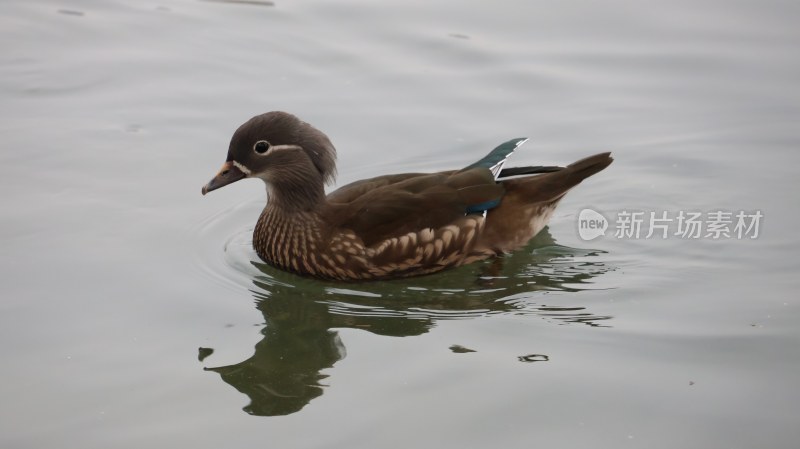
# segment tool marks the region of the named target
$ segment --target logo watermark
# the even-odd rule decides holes
[[[613,229],[613,237],[623,239],[665,239],[670,238],[693,239],[755,239],[759,236],[761,220],[764,214],[759,210],[751,211],[742,210],[735,212],[719,210],[707,211],[633,211],[623,210],[616,213]],[[608,219],[601,213],[592,209],[587,208],[580,211],[577,224],[579,237],[584,240],[591,240],[604,235],[611,226]]]
[[[603,215],[596,211],[588,208],[580,211],[578,218],[578,230],[580,238],[587,241],[592,240],[600,236],[603,236],[608,228],[608,220]]]

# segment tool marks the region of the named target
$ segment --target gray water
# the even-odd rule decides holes
[[[306,448],[494,447],[793,448],[800,439],[800,301],[798,297],[797,169],[800,140],[800,5],[795,1],[383,1],[220,1],[6,0],[0,3],[0,200],[0,361],[0,446],[7,448],[275,447]],[[232,131],[252,115],[277,109],[291,111],[327,133],[340,151],[338,185],[379,174],[461,168],[513,136],[532,139],[513,156],[510,165],[565,164],[599,151],[613,151],[615,164],[571,191],[547,228],[524,249],[499,260],[412,280],[343,285],[303,279],[262,266],[248,242],[266,195],[260,181],[245,180],[202,198],[200,188],[223,162]],[[616,236],[621,214],[633,211],[676,217],[682,211],[762,214],[757,236],[680,237],[673,221],[667,238]],[[579,236],[578,213],[589,207],[610,221],[606,235],[587,242]]]

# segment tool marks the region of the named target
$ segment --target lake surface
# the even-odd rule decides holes
[[[795,1],[416,1],[220,1],[4,0],[0,5],[0,143],[2,218],[0,222],[0,446],[7,448],[276,447],[299,448],[578,448],[795,448],[800,440],[800,341],[798,169],[800,162],[800,4]],[[509,165],[565,164],[601,151],[613,151],[614,165],[575,188],[560,205],[549,226],[524,249],[501,259],[422,278],[379,283],[341,284],[302,279],[263,266],[250,246],[250,234],[267,195],[261,182],[248,179],[204,197],[199,192],[223,162],[230,136],[243,121],[267,110],[291,111],[327,133],[339,150],[338,185],[377,174],[458,168],[473,162],[497,144],[514,137],[530,137]],[[583,209],[596,211],[609,221],[605,236],[584,241],[578,219]],[[678,216],[699,212],[701,236],[678,229]],[[643,219],[640,237],[624,224]]]

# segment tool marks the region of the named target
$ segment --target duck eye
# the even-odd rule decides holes
[[[261,141],[256,142],[254,146],[254,151],[259,154],[265,154],[270,148],[270,143],[264,140],[259,140]]]

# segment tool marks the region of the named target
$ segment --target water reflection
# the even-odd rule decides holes
[[[256,344],[254,356],[237,364],[207,369],[219,373],[224,381],[249,397],[251,402],[243,409],[249,414],[263,416],[286,415],[300,410],[311,400],[323,393],[321,381],[327,376],[320,372],[345,357],[345,349],[333,328],[337,326],[333,315],[327,310],[327,305],[310,300],[285,295],[256,302],[266,321],[266,326],[262,329],[263,339]]]
[[[501,313],[526,314],[542,317],[558,323],[579,323],[591,326],[606,326],[610,317],[592,314],[581,305],[547,304],[548,292],[557,291],[573,292],[593,288],[592,279],[614,268],[604,263],[597,252],[557,246],[546,229],[525,250],[494,261],[453,270],[443,274],[413,279],[359,284],[327,283],[299,278],[257,262],[250,262],[261,271],[254,279],[251,291],[264,318],[263,338],[255,347],[254,356],[237,364],[206,369],[220,374],[222,379],[250,398],[250,404],[244,408],[247,413],[262,416],[286,415],[299,411],[313,399],[323,394],[323,372],[345,357],[346,350],[335,329],[344,328],[360,329],[379,335],[398,337],[421,335],[431,330],[439,320],[476,318]],[[519,358],[524,362],[547,360],[547,356],[534,355]],[[467,352],[471,349],[458,347],[453,352]]]

